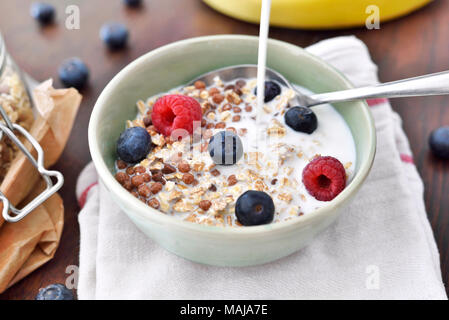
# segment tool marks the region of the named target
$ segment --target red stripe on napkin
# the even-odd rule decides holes
[[[376,99],[368,99],[366,100],[367,104],[371,107],[381,104],[388,103],[388,99],[384,98],[378,98]]]
[[[404,154],[400,154],[400,157],[403,162],[407,163],[414,164],[414,160],[412,156]]]
[[[87,198],[87,196],[92,187],[96,186],[98,183],[99,182],[95,182],[91,184],[82,192],[82,193],[78,201],[80,208],[83,208],[86,202]]]

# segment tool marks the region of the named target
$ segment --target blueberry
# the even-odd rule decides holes
[[[281,87],[276,82],[272,81],[265,81],[264,98],[264,102],[266,103],[272,100],[281,93]],[[257,86],[254,91],[255,95],[257,95]]]
[[[59,69],[59,76],[62,83],[67,87],[74,87],[80,89],[86,85],[89,76],[89,72],[87,67],[83,61],[78,58],[72,58],[65,60],[62,64]]]
[[[284,116],[286,124],[293,129],[293,130],[310,134],[314,132],[317,128],[318,124],[317,118],[315,114],[310,108],[300,106],[298,107],[292,107],[286,112]]]
[[[429,144],[432,151],[436,156],[446,159],[449,159],[449,126],[444,126],[446,127],[441,127],[437,129],[432,132],[429,138]]]
[[[68,288],[61,284],[52,284],[44,288],[40,289],[38,293],[35,298],[35,300],[75,300],[72,291],[68,289]]]
[[[237,135],[230,131],[221,131],[216,134],[210,138],[208,148],[209,153],[214,162],[214,163],[222,165],[233,165],[242,157],[243,153],[243,146],[241,140]]]
[[[141,5],[142,1],[140,0],[123,0],[124,4],[131,7],[137,7]]]
[[[152,146],[152,142],[150,134],[142,127],[131,127],[122,132],[117,142],[117,153],[120,159],[126,162],[131,164],[139,162],[145,158],[150,151]]]
[[[53,5],[47,3],[43,3],[37,2],[39,3],[33,3],[30,10],[30,13],[33,18],[37,20],[42,24],[48,24],[53,22],[54,21],[55,13],[55,9]]]
[[[274,203],[271,197],[266,193],[261,191],[257,191],[249,190],[242,194],[237,200],[235,207],[235,213],[237,218],[240,223],[246,226],[258,225],[267,224],[273,221],[275,208]]]
[[[105,44],[112,50],[124,48],[126,46],[129,34],[128,30],[124,24],[112,22],[113,23],[108,23],[103,25],[100,31],[100,37]]]

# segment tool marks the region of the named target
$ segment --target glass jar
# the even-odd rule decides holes
[[[26,130],[30,129],[34,119],[30,98],[28,94],[27,89],[22,78],[22,72],[14,62],[9,55],[2,37],[0,33],[0,105],[8,116],[12,123],[15,123],[21,126]],[[18,147],[3,135],[0,141],[0,182],[1,182],[10,166],[11,162],[18,151]],[[4,121],[0,116],[0,121]]]
[[[7,52],[5,44],[0,33],[0,103],[1,109],[0,122],[0,182],[2,182],[11,164],[18,152],[23,152],[25,156],[37,170],[46,183],[46,187],[41,193],[31,200],[21,209],[16,208],[8,199],[6,195],[0,190],[0,200],[3,204],[1,211],[3,218],[9,222],[16,222],[21,220],[44,202],[61,188],[64,180],[61,172],[47,170],[44,166],[44,151],[37,140],[31,135],[30,130],[34,120],[32,105],[28,91],[28,87],[32,80],[25,83],[23,73],[14,62]],[[15,190],[12,186],[14,182],[10,182],[8,191]],[[27,175],[19,175],[20,179],[27,179]],[[35,150],[37,157],[32,154],[30,148]],[[18,167],[19,171],[23,167]],[[27,147],[26,143],[31,145]]]

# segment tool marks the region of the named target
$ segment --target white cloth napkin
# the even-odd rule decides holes
[[[438,252],[426,214],[423,199],[423,184],[414,165],[407,139],[401,127],[401,119],[392,110],[387,100],[369,101],[375,119],[378,139],[377,154],[372,171],[356,199],[337,221],[304,249],[288,257],[262,266],[239,268],[212,267],[191,262],[171,254],[140,232],[116,205],[102,184],[97,182],[97,175],[92,164],[88,165],[81,174],[77,186],[77,195],[83,208],[79,216],[81,238],[78,295],[80,299],[447,299],[441,276]],[[310,52],[321,57],[341,71],[357,86],[377,83],[377,68],[371,60],[366,46],[354,37],[341,37],[323,41],[306,49]]]

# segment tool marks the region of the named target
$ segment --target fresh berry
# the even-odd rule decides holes
[[[432,151],[436,156],[446,159],[449,159],[449,126],[444,126],[446,127],[441,127],[437,129],[432,132],[429,138],[429,144]]]
[[[249,190],[242,194],[237,200],[235,207],[235,213],[237,218],[240,223],[246,226],[258,225],[267,224],[273,221],[275,208],[274,203],[271,197],[266,193],[261,191],[257,191]]]
[[[152,116],[152,123],[159,132],[165,136],[170,136],[175,129],[181,129],[186,130],[189,134],[193,134],[194,121],[198,122],[198,128],[201,125],[202,111],[200,104],[194,98],[183,95],[175,94],[165,95],[157,100],[153,107]],[[178,136],[183,136],[181,131]]]
[[[123,0],[124,4],[131,7],[137,7],[141,5],[142,3],[142,1],[140,0]]]
[[[208,146],[209,153],[215,164],[224,165],[233,165],[242,157],[243,153],[243,146],[240,137],[231,131],[220,131],[210,138]]]
[[[310,134],[314,132],[317,128],[318,124],[317,118],[315,114],[311,109],[306,107],[299,106],[291,108],[286,112],[284,116],[286,124],[293,129],[293,130]]]
[[[346,173],[344,167],[338,159],[328,156],[323,157],[318,157],[311,161],[304,169],[302,175],[302,180],[308,192],[319,201],[330,201],[343,191],[346,185]]]
[[[83,61],[78,58],[72,58],[65,60],[62,64],[59,69],[59,76],[62,83],[67,87],[73,87],[79,89],[83,88],[86,84],[88,80],[89,76],[89,72],[87,67]]]
[[[128,163],[135,163],[139,162],[145,158],[150,151],[152,146],[152,142],[150,134],[142,127],[132,127],[125,130],[120,136],[117,142],[117,153],[120,159]]]
[[[124,48],[127,43],[129,34],[128,30],[124,24],[112,22],[110,23],[104,24],[100,30],[100,37],[105,44],[112,50]]]
[[[265,81],[264,98],[264,102],[266,103],[272,100],[281,93],[281,87],[276,82],[272,81]],[[254,93],[255,91],[255,95],[257,95],[257,88],[256,86]]]
[[[35,300],[74,300],[74,296],[71,290],[68,289],[68,288],[61,284],[51,284],[45,288],[41,288],[35,298]]]
[[[30,12],[31,16],[38,21],[43,25],[52,23],[54,21],[55,13],[55,9],[53,5],[47,3],[43,3],[39,2],[37,3],[33,3],[31,7]]]

